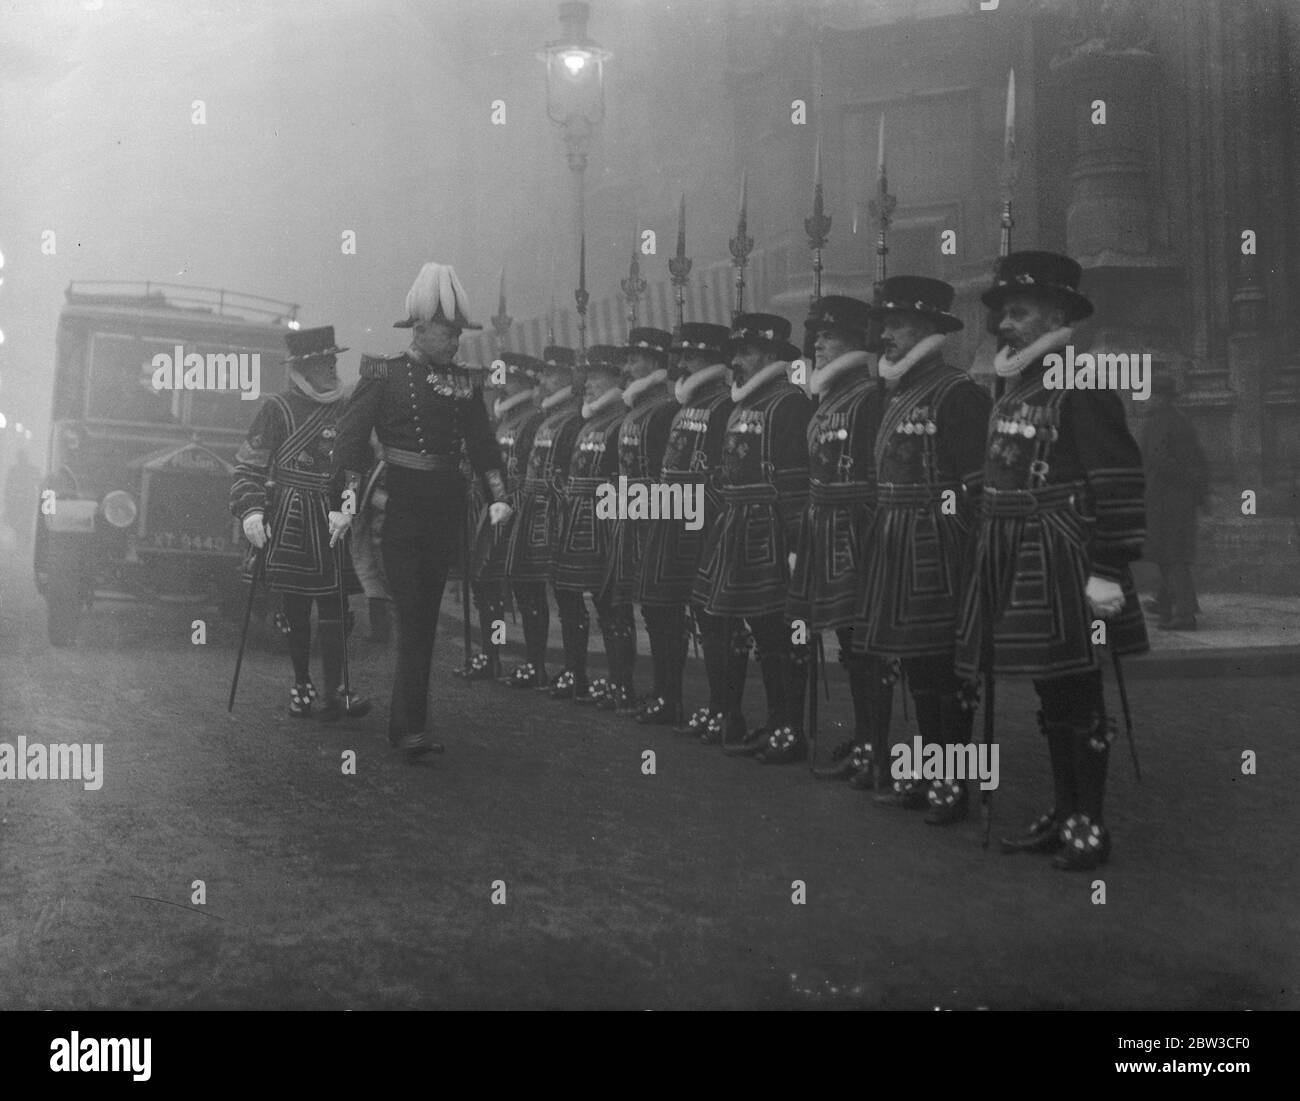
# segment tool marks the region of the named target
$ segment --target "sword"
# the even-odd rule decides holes
[[[338,597],[340,610],[339,625],[341,640],[341,647],[344,711],[350,712],[352,697],[350,686],[347,628],[347,619],[348,611],[344,580],[344,540],[336,542],[335,553]],[[344,538],[349,534],[345,531]]]
[[[810,773],[815,771],[818,736],[818,726],[819,704],[817,692],[818,687],[821,644],[821,635],[819,631],[814,640],[810,641],[808,649],[808,658],[809,662],[808,677],[807,739],[809,743],[808,760]]]
[[[472,647],[470,613],[470,552],[468,518],[461,522],[462,538],[462,601],[464,660],[464,672],[469,673],[472,659]]]
[[[1120,658],[1116,650],[1111,646],[1111,653],[1112,661],[1120,698],[1125,724],[1125,730],[1136,778],[1140,784],[1142,779],[1133,731],[1132,717],[1123,673]]]
[[[258,580],[263,570],[265,560],[267,543],[256,551],[254,564],[237,657],[228,700],[228,713],[233,710],[248,634]]]

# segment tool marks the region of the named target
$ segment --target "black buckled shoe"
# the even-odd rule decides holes
[[[969,809],[969,798],[967,786],[964,781],[953,781],[933,780],[928,793],[929,810],[924,819],[927,824],[946,826],[962,821],[967,817]]]
[[[645,697],[637,698],[632,688],[619,689],[619,698],[615,706],[615,714],[620,717],[631,718],[637,718],[643,711],[647,702]]]
[[[879,805],[911,810],[926,808],[928,800],[926,791],[920,781],[895,779],[888,790],[874,796],[873,802]]]
[[[1100,822],[1094,822],[1088,814],[1074,813],[1069,816],[1061,826],[1060,835],[1061,847],[1052,860],[1052,866],[1060,870],[1083,871],[1091,870],[1105,863],[1110,853],[1110,834]]]
[[[442,754],[446,748],[440,743],[433,741],[427,732],[421,732],[409,734],[399,739],[395,744],[395,748],[402,752],[406,760],[413,763],[430,754]]]
[[[547,680],[544,670],[539,670],[533,663],[527,662],[515,668],[507,679],[507,683],[514,688],[522,689],[547,687]]]
[[[368,713],[371,706],[370,701],[350,689],[345,692],[341,685],[336,691],[327,694],[318,713],[319,722],[334,722],[344,718],[360,718]]]
[[[806,760],[808,748],[807,741],[801,732],[788,725],[784,725],[772,731],[763,747],[756,753],[756,759],[759,763],[767,765],[793,764]]]
[[[460,672],[467,681],[495,681],[500,676],[499,659],[495,654],[480,652],[473,656],[468,667]]]
[[[1054,810],[1039,817],[1021,834],[1014,837],[999,838],[1001,851],[1006,854],[1027,853],[1053,853],[1061,847],[1061,824]]]
[[[724,739],[723,746],[723,753],[729,756],[751,756],[762,750],[766,745],[769,734],[767,727],[759,727],[740,739],[733,741]]]
[[[587,691],[583,694],[579,694],[576,689],[571,698],[576,702],[584,704],[594,704],[599,706],[612,689],[607,678],[599,677],[591,681],[587,687]]]
[[[865,767],[869,767],[871,760],[870,746],[849,740],[839,744],[832,752],[830,763],[815,768],[811,771],[816,778],[834,780],[848,780]]]
[[[573,699],[575,692],[576,678],[574,673],[566,669],[561,672],[549,689],[550,699],[557,700]]]
[[[708,714],[707,720],[698,735],[701,744],[710,746],[724,743],[727,730],[727,717],[722,711]]]
[[[698,709],[692,713],[683,725],[674,728],[674,733],[682,735],[699,737],[703,734],[711,716],[710,709],[706,706]]]
[[[314,702],[318,696],[312,683],[309,679],[293,686],[290,691],[291,699],[288,710],[290,716],[296,718],[306,717],[311,714]]]
[[[671,725],[675,719],[676,708],[670,706],[664,697],[653,697],[647,701],[641,712],[637,716],[637,722],[646,725]]]

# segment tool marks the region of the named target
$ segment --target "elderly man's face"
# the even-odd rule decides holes
[[[1018,293],[1009,296],[1003,303],[998,328],[998,333],[1012,353],[1019,352],[1041,337],[1064,325],[1064,311],[1061,305],[1039,295]]]
[[[896,362],[911,352],[922,339],[938,331],[934,321],[921,315],[905,311],[887,312],[882,318],[881,337],[884,352],[890,361]]]
[[[453,362],[458,349],[461,332],[459,327],[438,321],[417,322],[413,328],[412,345],[437,365],[448,365]]]
[[[632,380],[638,380],[646,377],[660,369],[661,363],[658,357],[649,353],[641,351],[636,351],[629,354],[625,370],[626,375]]]
[[[541,387],[544,395],[548,398],[571,384],[571,374],[566,370],[555,368],[549,368],[542,374]]]
[[[814,344],[815,366],[819,368],[839,357],[855,350],[861,350],[864,346],[863,342],[855,339],[849,331],[832,327],[823,329],[818,332]]]
[[[587,376],[584,388],[584,398],[586,402],[593,402],[612,389],[618,388],[618,381],[616,376],[602,369],[593,369]]]
[[[743,381],[747,381],[758,373],[764,366],[773,361],[773,355],[760,345],[750,344],[740,344],[732,354],[731,362],[733,373],[737,374]]]

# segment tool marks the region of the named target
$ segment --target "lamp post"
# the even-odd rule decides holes
[[[591,7],[583,0],[565,0],[558,6],[562,32],[560,38],[546,44],[536,57],[546,64],[548,118],[563,129],[568,166],[574,172],[576,192],[576,236],[585,243],[585,204],[584,177],[591,141],[605,114],[604,87],[604,64],[612,55],[589,37],[586,29]],[[575,293],[579,319],[579,360],[586,363],[586,314],[587,298],[584,279]]]

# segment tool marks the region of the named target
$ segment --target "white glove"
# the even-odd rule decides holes
[[[509,520],[513,513],[511,506],[504,502],[493,502],[489,507],[489,516],[490,522],[494,527],[503,523]]]
[[[795,572],[797,560],[797,553],[793,551],[788,553],[788,566],[790,575],[793,576]]]
[[[354,518],[354,514],[337,511],[331,511],[328,515],[330,538],[330,547],[334,546],[342,536],[349,528]]]
[[[265,546],[269,536],[269,532],[264,524],[264,515],[262,511],[252,511],[242,520],[242,525],[245,536],[254,547],[260,550]]]
[[[1103,618],[1107,618],[1116,614],[1123,608],[1125,601],[1123,590],[1118,583],[1091,574],[1087,579],[1085,594],[1095,614]]]

